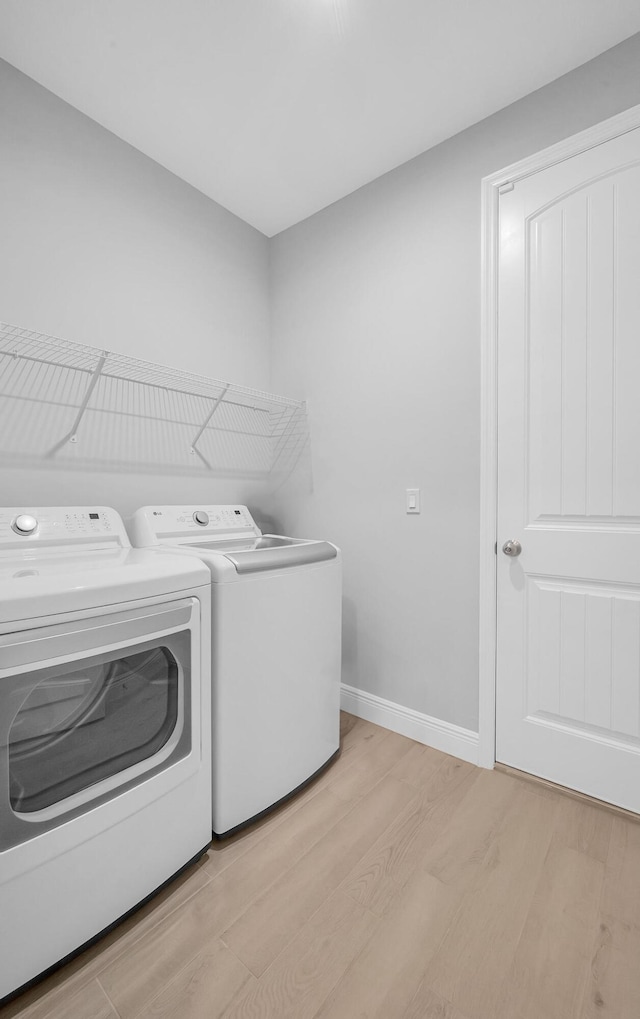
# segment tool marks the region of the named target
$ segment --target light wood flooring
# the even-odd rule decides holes
[[[0,1010],[2,1019],[19,1016],[31,1019],[160,1019],[313,1019],[596,1019],[640,1018],[640,823],[500,772],[480,769],[345,714],[342,755],[319,779],[272,816],[226,843],[212,845],[206,856],[127,922],[52,977]]]

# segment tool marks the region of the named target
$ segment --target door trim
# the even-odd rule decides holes
[[[640,104],[484,178],[481,183],[481,421],[480,507],[479,712],[478,765],[492,769],[495,764],[495,741],[497,621],[496,602],[497,586],[497,381],[498,283],[499,226],[498,219],[500,189],[640,127]]]

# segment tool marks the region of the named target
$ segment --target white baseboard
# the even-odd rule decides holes
[[[350,713],[429,746],[473,764],[478,764],[478,733],[427,715],[342,683],[341,690],[341,709]]]

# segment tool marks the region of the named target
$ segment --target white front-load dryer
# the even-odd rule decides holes
[[[209,567],[212,590],[212,727],[213,833],[223,838],[262,815],[310,781],[339,752],[339,725],[341,658],[341,559],[339,550],[329,542],[262,534],[245,506],[157,506],[138,509],[128,526],[134,545],[154,547],[160,555],[182,553],[200,559]]]
[[[195,557],[160,556],[131,547],[119,515],[111,508],[0,508],[0,1000],[10,997],[69,957],[133,910],[206,849],[211,837],[210,715],[210,573]]]

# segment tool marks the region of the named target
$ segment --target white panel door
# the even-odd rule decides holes
[[[496,759],[502,762],[640,813],[640,130],[634,130],[516,183],[514,190],[500,196],[498,371],[498,632],[496,722]],[[512,538],[523,545],[519,557],[503,555],[502,544]]]

